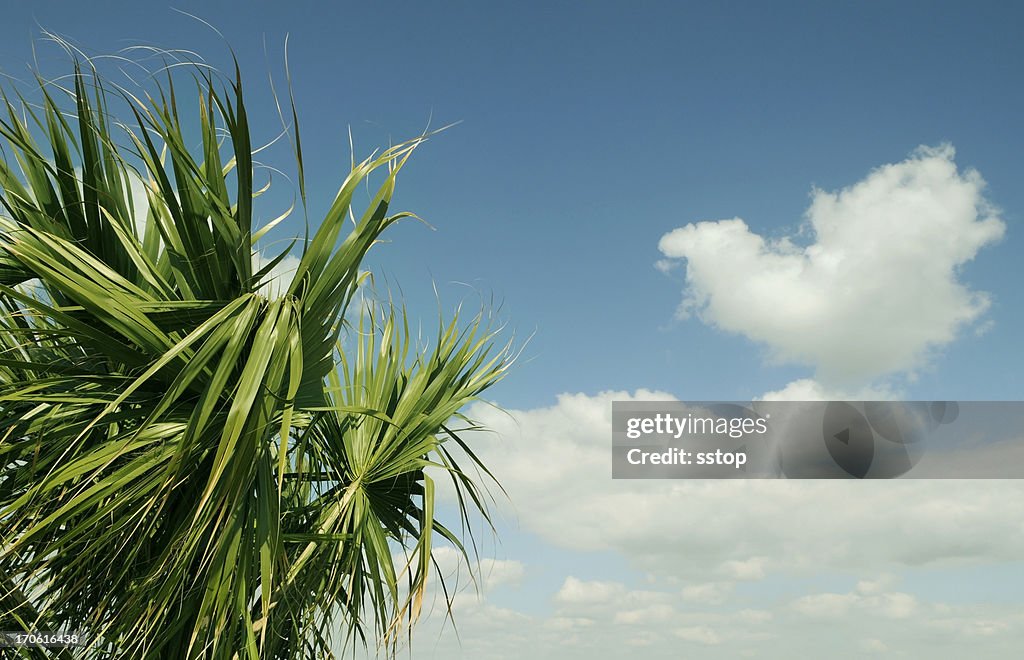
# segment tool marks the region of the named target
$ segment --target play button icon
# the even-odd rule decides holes
[[[866,418],[853,406],[844,402],[830,402],[826,408],[823,420],[823,436],[827,449],[837,465],[850,475],[857,478],[864,478],[871,468],[875,451],[875,441],[873,432]]]

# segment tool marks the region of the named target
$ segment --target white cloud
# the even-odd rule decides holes
[[[259,292],[270,297],[280,296],[287,290],[291,283],[300,262],[299,257],[289,254],[276,264],[264,278]],[[269,264],[275,257],[266,255],[261,252],[253,251],[253,270],[254,274]]]
[[[676,610],[670,605],[663,603],[643,607],[623,610],[615,613],[614,618],[614,623],[629,625],[648,624],[654,622],[670,621],[676,614]]]
[[[522,562],[515,560],[503,560],[491,558],[480,559],[479,573],[483,581],[485,590],[493,589],[499,586],[516,586],[521,582],[525,574],[525,568]]]
[[[767,392],[759,399],[765,401],[876,401],[893,400],[898,398],[899,393],[885,386],[868,386],[857,388],[839,388],[826,386],[814,379],[805,378],[790,382],[781,389]]]
[[[894,585],[895,581],[894,577],[890,575],[884,575],[872,580],[861,580],[856,584],[855,591],[860,594],[867,595],[875,595],[883,592]]]
[[[584,581],[569,575],[555,596],[555,600],[564,604],[582,604],[591,605],[597,603],[603,603],[621,599],[625,593],[625,587],[619,583],[596,581]]]
[[[793,604],[794,609],[807,617],[832,619],[846,617],[852,612],[857,611],[869,616],[877,616],[889,619],[904,619],[912,617],[918,612],[919,606],[917,599],[910,594],[898,592],[878,593],[865,593],[855,590],[849,593],[823,593],[804,596],[796,600]]]
[[[932,622],[935,627],[952,631],[959,635],[969,637],[990,637],[1002,634],[1020,626],[1021,615],[1015,617],[1003,615],[1002,617],[969,618],[957,617],[938,619]]]
[[[891,571],[907,566],[999,563],[1024,556],[1024,528],[1012,521],[1024,519],[1024,483],[1014,480],[878,480],[874,481],[698,480],[612,480],[611,475],[611,401],[671,399],[665,392],[640,391],[561,395],[553,406],[503,413],[483,404],[471,408],[468,415],[498,433],[469,435],[474,449],[507,490],[521,526],[559,548],[587,551],[613,551],[628,564],[679,586],[811,573],[825,569]],[[569,583],[566,593],[582,587]]]
[[[861,641],[861,647],[864,651],[874,653],[883,653],[888,651],[888,646],[883,641],[876,638],[867,638]]]
[[[988,294],[973,291],[960,281],[959,268],[1004,233],[1005,225],[983,195],[985,183],[977,171],[958,172],[952,147],[921,148],[905,161],[878,168],[857,184],[834,193],[815,189],[805,218],[812,243],[803,248],[791,236],[772,240],[753,233],[741,218],[689,224],[664,235],[659,244],[665,267],[686,260],[686,288],[681,314],[697,313],[707,323],[767,345],[773,359],[813,365],[824,382],[857,382],[918,368],[929,351],[952,342],[963,328],[977,320],[989,306]]]
[[[744,609],[737,612],[737,616],[742,622],[753,624],[770,622],[774,617],[770,611],[760,610]]]
[[[722,572],[734,580],[761,580],[765,575],[765,559],[761,557],[753,557],[746,560],[731,560],[724,563],[721,568]]]
[[[596,622],[592,619],[581,617],[567,617],[557,616],[548,620],[544,625],[546,629],[564,632],[573,631],[592,627]]]
[[[675,630],[675,635],[685,641],[694,642],[709,645],[716,645],[721,643],[721,638],[715,631],[707,627],[683,627]]]
[[[732,591],[733,587],[732,583],[720,582],[712,582],[708,583],[691,584],[683,588],[681,595],[685,601],[703,604],[719,604],[725,601]]]
[[[499,586],[517,586],[526,574],[525,566],[522,561],[484,557],[470,560],[471,564],[467,564],[465,556],[454,547],[445,545],[432,549],[433,570],[444,580],[450,592],[458,591],[465,601],[473,600],[480,601],[479,595],[485,595]],[[404,566],[408,560],[405,555],[396,555],[396,566]]]
[[[126,178],[128,186],[128,191],[132,205],[134,225],[139,238],[144,237],[149,207],[148,196],[146,191],[147,185],[141,177],[133,170],[128,170]]]

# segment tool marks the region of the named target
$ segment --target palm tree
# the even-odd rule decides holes
[[[345,645],[375,641],[389,652],[420,614],[435,542],[447,542],[467,553],[460,538],[477,510],[489,525],[480,478],[490,475],[450,423],[472,426],[459,412],[502,376],[513,359],[483,315],[443,322],[427,348],[411,335],[404,310],[383,304],[349,333],[344,319],[361,279],[360,261],[384,230],[407,214],[388,211],[397,175],[426,134],[354,164],[318,228],[303,244],[294,279],[274,295],[264,286],[285,253],[254,269],[253,246],[271,227],[254,228],[254,153],[237,61],[230,78],[194,64],[187,95],[168,66],[148,94],[104,83],[91,62],[76,56],[67,86],[38,78],[37,101],[5,92],[0,120],[0,419],[0,631],[86,631],[95,641],[82,658],[326,658],[339,648],[331,631],[341,628]],[[435,519],[435,476],[454,483],[461,533]],[[132,176],[144,180],[148,207],[143,221],[130,192]],[[352,202],[377,170],[382,180],[361,213]],[[301,143],[294,123],[291,131],[301,197],[305,204]],[[181,98],[192,94],[198,114],[183,119]],[[187,122],[198,124],[195,150],[188,147]],[[114,118],[114,106],[127,108],[121,122]],[[23,658],[45,652],[22,648]]]

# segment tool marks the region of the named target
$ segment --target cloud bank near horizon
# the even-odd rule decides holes
[[[998,565],[1008,575],[1016,575],[1024,548],[1024,528],[1015,522],[1024,516],[1024,485],[1015,480],[883,480],[873,481],[613,480],[610,473],[611,401],[674,400],[672,393],[650,390],[563,394],[551,406],[503,412],[483,403],[472,406],[467,415],[495,433],[470,433],[471,445],[509,494],[497,501],[502,520],[509,515],[541,542],[536,552],[482,561],[481,573],[492,573],[480,594],[468,589],[455,596],[461,643],[444,630],[442,602],[435,602],[426,633],[414,647],[432,657],[521,658],[527,648],[537,658],[619,657],[638,651],[646,657],[793,657],[824,648],[843,648],[837,657],[856,658],[879,652],[946,658],[960,657],[968,648],[977,658],[995,658],[1024,639],[1024,608],[958,597],[965,577]],[[545,565],[546,547],[581,557],[577,566]],[[453,552],[441,549],[441,566],[453,566]],[[920,589],[920,575],[929,575],[929,589]]]

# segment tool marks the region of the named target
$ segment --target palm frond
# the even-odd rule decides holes
[[[409,214],[389,211],[398,174],[426,134],[354,165],[314,234],[305,244],[293,282],[278,296],[261,290],[271,268],[253,269],[252,245],[266,231],[254,226],[253,150],[238,64],[228,80],[195,66],[187,86],[196,103],[201,148],[190,151],[181,105],[181,85],[170,68],[150,92],[108,86],[89,62],[76,61],[69,88],[37,78],[39,102],[6,94],[0,132],[0,324],[0,628],[9,630],[75,626],[102,640],[84,656],[203,658],[325,658],[333,655],[332,630],[340,628],[348,640],[376,640],[392,651],[400,629],[418,618],[437,539],[462,547],[462,541],[436,518],[434,472],[449,474],[458,492],[461,516],[486,507],[480,484],[456,462],[456,454],[486,470],[446,424],[505,374],[512,356],[481,317],[444,322],[429,351],[413,345],[403,309],[363,318],[356,349],[336,350],[365,255],[389,226]],[[355,195],[377,170],[386,172],[363,211],[354,209]],[[130,194],[132,177],[143,179],[148,203],[144,219]],[[303,200],[306,194],[297,130],[293,136]],[[113,106],[126,107],[130,121],[114,121]],[[359,219],[347,233],[344,222],[353,212]]]

